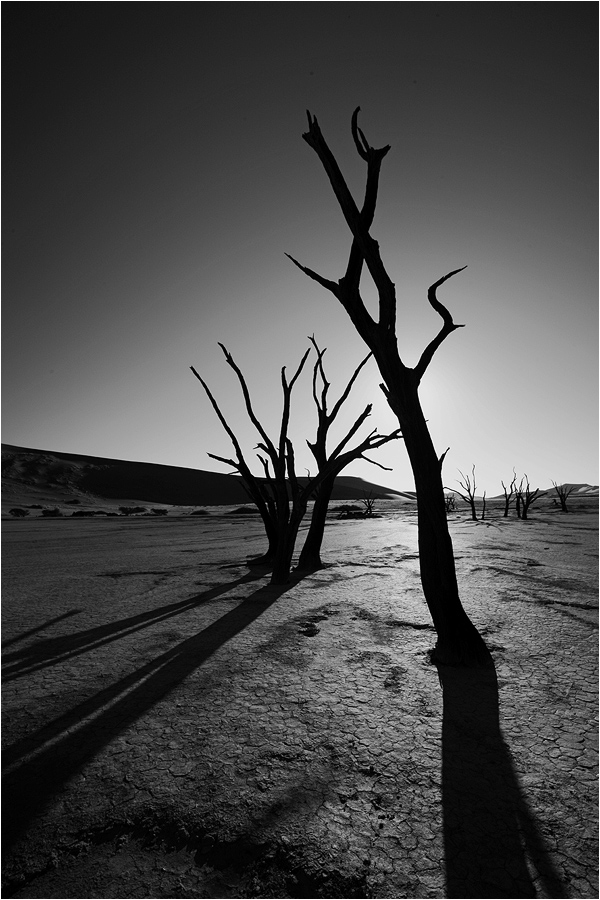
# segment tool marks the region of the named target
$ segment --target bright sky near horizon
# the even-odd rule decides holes
[[[250,459],[258,438],[246,418],[235,378],[216,343],[224,342],[246,375],[257,414],[275,437],[281,408],[280,368],[293,372],[313,333],[322,347],[333,400],[367,351],[337,300],[293,266],[285,252],[334,281],[344,273],[351,238],[318,158],[301,138],[311,109],[360,203],[365,171],[350,137],[350,114],[360,104],[360,123],[372,145],[393,147],[383,163],[377,212],[372,230],[397,291],[399,348],[405,363],[413,366],[442,323],[427,302],[427,287],[452,269],[469,266],[439,290],[439,298],[464,325],[440,347],[421,385],[422,402],[438,452],[450,447],[443,469],[447,486],[475,463],[478,488],[497,495],[514,467],[543,489],[553,481],[598,482],[598,424],[597,3],[68,3],[4,4],[5,82],[3,312],[3,442],[37,448],[228,472],[205,454],[232,455],[231,447],[189,365],[207,380]],[[316,468],[305,442],[316,431],[309,362],[292,396],[292,430],[300,475]],[[355,386],[342,427],[373,402],[369,426],[384,432],[396,428],[371,360]],[[390,472],[359,461],[343,472],[407,491],[414,487],[405,449],[396,441],[372,456]]]

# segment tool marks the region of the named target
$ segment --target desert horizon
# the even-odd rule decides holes
[[[56,451],[20,447],[2,443],[2,509],[5,514],[9,506],[30,506],[34,500],[44,499],[47,504],[63,505],[67,511],[70,503],[91,507],[100,503],[156,503],[176,507],[224,506],[253,503],[241,485],[241,477],[234,474]],[[405,501],[414,505],[416,500],[415,491],[398,491],[377,483],[353,476],[341,475],[336,479],[332,497],[333,502],[360,500],[372,495],[375,499]],[[563,486],[571,490],[571,501],[598,497],[598,485],[565,482]],[[554,487],[539,490],[539,497],[556,497]],[[502,500],[502,494],[487,498],[489,502]],[[299,482],[304,485],[308,479],[300,477]],[[476,495],[477,502],[481,504],[482,496]],[[458,492],[454,491],[459,503]]]

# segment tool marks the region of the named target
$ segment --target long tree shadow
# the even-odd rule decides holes
[[[7,682],[59,663],[129,635],[213,600],[235,587],[261,578],[264,573],[254,571],[245,574],[235,581],[223,584],[183,601],[165,605],[137,615],[72,634],[44,639],[22,649],[3,654],[2,659],[2,679]],[[51,621],[50,624],[74,613],[68,613]],[[39,630],[33,629],[22,637]]]
[[[79,614],[84,611],[81,609],[74,609],[53,618],[45,622],[40,625],[19,634],[2,642],[2,647],[7,647],[26,639],[37,633],[50,627],[58,622],[75,615]]]
[[[495,669],[479,670],[455,668],[438,665],[438,671],[443,692],[442,763],[442,788],[447,898],[525,898],[538,896],[535,881],[542,885],[544,896],[556,898],[569,897],[566,888],[550,857],[539,829],[523,795],[500,727],[498,687]]]
[[[2,846],[5,853],[24,835],[33,819],[39,815],[65,783],[117,736],[151,708],[198,668],[222,646],[251,624],[299,580],[297,576],[288,585],[274,587],[269,585],[258,589],[235,608],[201,631],[72,709],[36,732],[6,748],[3,753],[3,764],[8,768],[13,767],[4,778],[2,794],[3,822]]]

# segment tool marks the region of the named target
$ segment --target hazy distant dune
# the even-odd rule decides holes
[[[204,506],[240,504],[249,501],[238,476],[187,468],[33,449],[2,444],[2,474],[4,499],[13,505],[19,502],[25,504],[32,494],[42,493],[50,502],[54,497],[57,503],[68,495],[87,495],[91,498],[118,500],[126,499],[174,505]],[[356,500],[371,492],[382,498],[414,500],[414,494],[400,492],[350,476],[340,476],[336,481],[332,500]]]

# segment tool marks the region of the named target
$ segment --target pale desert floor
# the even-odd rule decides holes
[[[435,639],[419,585],[415,512],[388,509],[380,519],[330,522],[326,530],[323,569],[283,588],[269,588],[267,574],[248,571],[244,559],[265,549],[260,522],[214,510],[206,517],[8,520],[4,522],[3,627],[4,897],[597,897],[597,781],[598,515],[593,506],[565,515],[545,505],[526,522],[494,516],[487,524],[450,517],[463,604],[492,649],[497,674],[434,668],[428,658]]]

